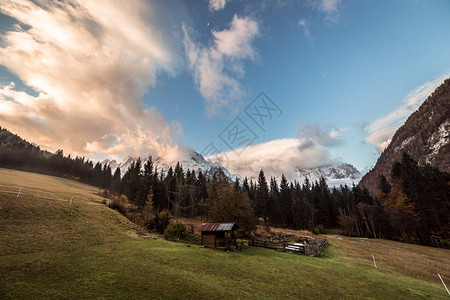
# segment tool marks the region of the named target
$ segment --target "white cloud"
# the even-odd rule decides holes
[[[297,26],[302,28],[304,32],[305,36],[310,37],[311,37],[311,35],[309,29],[309,23],[303,18],[298,21]]]
[[[256,54],[252,46],[253,39],[259,34],[258,22],[249,17],[239,17],[235,15],[231,23],[230,28],[222,31],[212,31],[214,38],[214,43],[209,47],[204,47],[199,45],[191,39],[191,34],[186,26],[183,25],[185,49],[189,66],[193,73],[194,79],[200,92],[206,101],[206,114],[210,117],[220,113],[223,108],[234,110],[238,107],[239,101],[245,93],[239,83],[238,79],[244,75],[243,62],[244,59],[255,60]]]
[[[342,0],[320,0],[318,4],[318,9],[328,14],[337,13],[338,9],[338,6],[341,1]]]
[[[290,180],[295,179],[295,168],[313,168],[336,163],[331,157],[330,153],[328,148],[338,143],[345,130],[335,129],[325,129],[316,124],[311,124],[300,127],[297,138],[279,139],[264,143],[249,146],[243,150],[239,149],[207,157],[208,160],[219,162],[233,174],[237,174],[241,176],[254,177],[262,168],[268,178],[271,176],[278,178],[283,174]]]
[[[346,130],[328,126],[327,128],[316,123],[312,124],[308,124],[300,126],[296,137],[303,141],[303,142],[301,147],[305,147],[308,145],[321,145],[329,147],[335,146],[339,144]]]
[[[240,152],[239,148],[236,152],[232,151],[208,157],[206,159],[219,162],[233,174],[237,174],[241,176],[254,177],[262,168],[267,177],[273,176],[279,178],[283,172],[288,179],[294,178],[294,167],[307,168],[311,168],[329,163],[329,151],[323,146],[315,144],[309,144],[308,140],[292,138],[289,139],[280,139],[247,147],[241,155],[236,155]]]
[[[324,15],[324,20],[330,23],[330,24],[334,24],[338,22],[339,16],[339,7],[342,1],[340,0],[308,0],[309,5],[315,9],[319,12]]]
[[[230,28],[222,31],[213,31],[212,33],[215,39],[215,44],[217,51],[227,56],[238,59],[254,59],[255,53],[251,45],[254,38],[260,32],[256,21],[248,17],[239,18],[236,14],[233,18]]]
[[[223,9],[225,9],[224,8],[226,4],[226,0],[209,0],[209,10],[212,11],[217,11]]]
[[[14,84],[0,85],[0,121],[3,126],[27,139],[51,150],[61,148],[70,153],[90,156],[105,154],[115,158],[128,154],[141,154],[166,155],[180,152],[175,143],[180,124],[168,124],[165,118],[152,107],[143,109],[142,98],[147,88],[156,83],[156,73],[162,71],[173,75],[182,61],[174,45],[168,14],[158,12],[145,1],[97,1],[81,0],[77,2],[43,2],[39,4],[29,1],[13,0],[2,4],[0,8],[1,13],[11,16],[27,26],[18,25],[1,36],[0,63],[5,66],[25,83],[40,94],[36,97],[15,89]]]
[[[396,131],[414,111],[418,109],[423,102],[430,96],[435,89],[443,83],[445,79],[449,77],[449,73],[439,77],[416,88],[407,95],[398,108],[381,118],[372,122],[366,129],[369,135],[366,139],[367,143],[375,144],[378,151],[381,152],[389,145],[392,137]]]

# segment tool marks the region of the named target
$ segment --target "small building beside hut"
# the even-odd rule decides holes
[[[201,238],[202,246],[205,247],[226,250],[230,249],[230,247],[236,245],[236,239],[234,233],[235,230],[240,228],[237,224],[233,222],[234,223],[206,223],[202,224],[201,231]]]

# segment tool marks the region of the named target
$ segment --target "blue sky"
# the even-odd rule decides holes
[[[62,148],[67,152],[99,159],[109,157],[119,160],[130,154],[149,154],[179,158],[179,152],[186,147],[201,151],[213,140],[223,152],[230,150],[218,136],[236,117],[240,117],[259,137],[253,142],[263,148],[275,147],[260,157],[291,157],[288,163],[268,160],[267,164],[291,165],[313,160],[315,165],[339,161],[351,163],[362,171],[372,167],[394,131],[450,73],[450,1],[347,1],[343,0],[269,1],[135,1],[127,5],[99,1],[95,4],[79,1],[79,10],[69,5],[57,5],[44,1],[39,6],[31,2],[17,1],[2,5],[0,19],[1,32],[0,85],[0,124],[26,138],[52,150]],[[265,92],[283,111],[282,115],[270,121],[264,132],[244,114],[244,108],[261,92]],[[312,142],[315,155],[302,153],[304,141]],[[297,152],[287,154],[293,139],[300,140]],[[242,164],[242,160],[235,156],[232,164]],[[299,161],[290,156],[304,156]]]

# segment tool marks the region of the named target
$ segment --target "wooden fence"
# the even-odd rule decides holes
[[[264,240],[260,239],[253,238],[251,241],[251,246],[261,247],[275,250],[279,251],[283,251],[284,247],[287,244],[275,242],[269,241]]]
[[[327,244],[327,240],[325,236],[325,239],[319,241],[309,242],[303,245],[299,245],[284,243],[277,242],[265,240],[264,239],[252,238],[251,242],[251,246],[260,247],[271,249],[282,252],[292,253],[303,254],[311,256],[319,256],[320,254],[325,248]]]

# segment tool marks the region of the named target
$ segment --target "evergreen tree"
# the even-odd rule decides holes
[[[280,198],[281,209],[282,225],[286,227],[290,227],[292,223],[292,196],[288,181],[287,180],[283,173],[282,176],[280,186],[280,195],[279,200]]]
[[[113,176],[112,179],[110,187],[110,192],[113,194],[117,194],[121,191],[120,190],[121,172],[119,166],[115,171]]]
[[[268,226],[269,210],[268,211],[269,197],[269,190],[267,184],[267,183],[263,170],[260,170],[260,172],[258,178],[258,185],[256,191],[256,195],[255,199],[256,205],[256,215],[263,218],[265,226]]]
[[[94,185],[99,186],[101,186],[102,180],[101,181],[102,175],[102,167],[99,161],[95,165],[93,172],[93,177],[94,177],[92,181]],[[61,152],[57,154],[56,154],[58,158],[57,157],[58,161],[62,160],[62,149]],[[59,162],[58,165],[58,169],[59,169],[61,164]]]
[[[240,185],[239,180],[237,177],[234,183],[234,191],[240,191],[241,189]]]
[[[269,202],[268,206],[270,223],[275,226],[279,227],[282,221],[281,212],[281,206],[279,196],[279,190],[277,182],[275,178],[271,176],[270,185]]]
[[[138,205],[142,207],[145,206],[147,201],[150,194],[152,194],[154,176],[153,178],[153,165],[152,158],[150,155],[144,165],[144,170],[142,178],[142,187],[143,191],[140,195],[140,200]]]
[[[198,199],[207,199],[208,197],[207,186],[206,182],[206,178],[200,170],[199,172],[197,182]]]
[[[249,186],[247,177],[245,177],[243,181],[242,190],[243,192],[247,193],[248,196],[250,193],[250,186]]]

